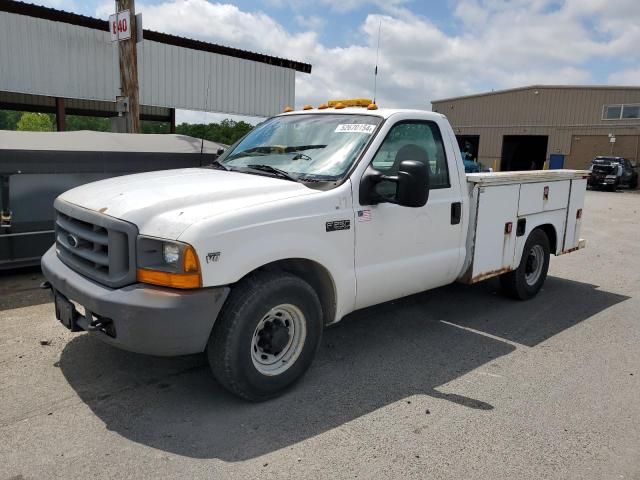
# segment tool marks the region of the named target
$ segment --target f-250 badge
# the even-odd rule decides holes
[[[334,220],[336,221],[332,221],[326,222],[326,232],[329,232],[341,230],[349,230],[350,228],[350,220]]]

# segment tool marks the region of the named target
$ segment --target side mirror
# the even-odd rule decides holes
[[[423,162],[411,160],[405,160],[400,163],[397,179],[397,183],[396,198],[399,205],[410,207],[422,207],[427,203],[429,194],[429,171],[427,165]]]
[[[400,163],[397,176],[390,176],[384,175],[370,166],[365,173],[361,181],[359,192],[359,200],[361,205],[373,205],[384,202],[391,203],[395,203],[402,206],[411,207],[423,207],[427,202],[429,194],[429,171],[427,165],[422,162],[411,160],[405,160]],[[395,198],[389,198],[379,195],[376,191],[376,185],[383,181],[387,181],[396,183],[396,193]]]

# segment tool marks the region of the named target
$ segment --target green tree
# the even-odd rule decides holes
[[[54,130],[53,122],[50,116],[44,113],[26,112],[22,114],[16,126],[18,131],[30,131],[49,132]]]
[[[107,132],[111,131],[111,124],[109,118],[75,115],[67,115],[65,123],[66,123],[65,127],[67,131],[76,131],[81,130],[100,131]]]
[[[253,128],[252,124],[242,121],[238,122],[230,119],[226,119],[219,123],[201,124],[192,124],[182,123],[176,127],[176,133],[181,134],[225,144],[230,145],[234,143]]]
[[[152,121],[140,121],[140,133],[145,133],[145,134],[149,133],[154,134],[166,134],[170,132],[170,125],[168,122]]]
[[[0,130],[15,130],[18,122],[21,116],[21,112],[5,110],[0,110]]]
[[[176,133],[204,139],[223,144],[231,145],[251,130],[253,126],[247,122],[224,119],[220,123],[198,124],[192,124],[182,123],[176,127]],[[0,110],[0,129],[9,130],[55,131],[55,115],[51,114]],[[70,131],[85,130],[110,132],[111,128],[110,118],[73,115],[66,115],[66,130]],[[169,122],[147,121],[141,121],[141,133],[152,133],[165,134],[170,132]]]

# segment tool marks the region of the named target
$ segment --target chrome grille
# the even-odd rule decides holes
[[[137,235],[137,230],[135,226],[124,221],[61,201],[57,199],[54,205],[56,212],[56,248],[58,256],[65,264],[77,272],[101,283],[114,288],[123,286],[134,282],[136,277],[135,266],[135,243]]]

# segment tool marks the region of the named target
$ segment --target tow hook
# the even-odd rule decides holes
[[[91,321],[88,326],[87,329],[89,331],[100,331],[107,327],[109,325],[113,323],[114,322],[110,319],[104,318],[95,318],[97,319]]]
[[[40,282],[39,288],[41,289],[48,290],[52,290],[52,286],[50,282],[49,281],[45,281],[41,283]]]
[[[91,321],[87,326],[87,331],[99,331],[108,335],[115,338],[116,335],[113,320],[109,318],[103,317],[98,317]]]

